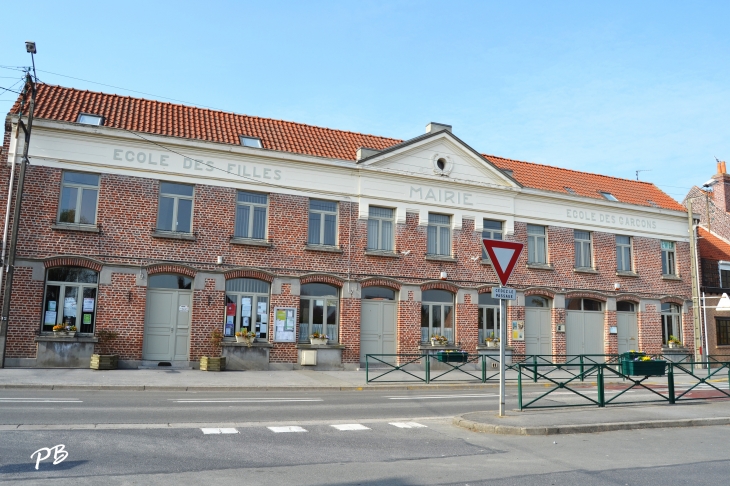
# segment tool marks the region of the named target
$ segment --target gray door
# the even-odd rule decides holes
[[[397,312],[396,303],[392,301],[380,301],[362,300],[361,317],[360,358],[361,366],[365,366],[366,354],[396,354],[396,318]],[[379,357],[384,361],[394,363],[394,357]]]
[[[617,326],[618,350],[619,354],[633,350],[638,351],[638,335],[637,314],[634,312],[617,312]]]
[[[190,321],[191,307],[191,292],[183,290],[169,290],[149,289],[147,295],[147,301],[144,334],[143,353],[143,359],[159,361],[188,360],[189,354]]]
[[[525,310],[525,330],[524,334],[526,350],[526,355],[552,355],[552,337],[551,312],[549,308],[537,308],[527,307]]]
[[[566,311],[566,348],[568,356],[581,355],[604,355],[604,313],[596,311]],[[591,358],[596,361],[601,361],[599,356]]]

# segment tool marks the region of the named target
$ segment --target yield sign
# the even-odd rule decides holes
[[[502,285],[505,286],[511,275],[515,265],[523,249],[524,245],[520,243],[499,240],[483,239],[483,244],[487,253],[491,260],[495,270]]]

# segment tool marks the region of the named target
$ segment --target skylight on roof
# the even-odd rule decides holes
[[[77,120],[78,123],[91,125],[100,126],[103,124],[103,117],[99,115],[88,114],[80,113]]]
[[[565,186],[564,188],[569,194],[573,195],[577,195],[577,193],[572,188]]]
[[[243,136],[243,134],[240,138],[241,145],[249,147],[260,148],[262,148],[261,141],[259,138],[253,137]]]
[[[613,194],[606,192],[599,191],[599,195],[600,194],[607,200],[611,201],[618,202],[618,200]]]

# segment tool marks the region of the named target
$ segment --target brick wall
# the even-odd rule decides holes
[[[299,296],[291,294],[291,284],[283,283],[280,295],[272,293],[269,314],[269,319],[271,330],[269,334],[269,341],[273,343],[273,347],[270,352],[270,362],[275,363],[295,363],[297,359],[297,354],[296,343],[279,343],[273,342],[274,336],[274,309],[277,307],[293,307],[297,309],[297,317],[295,327],[295,340],[299,340]]]
[[[10,313],[6,347],[6,356],[10,358],[36,358],[37,344],[33,341],[40,328],[40,313],[43,307],[43,282],[32,280],[32,269],[27,267],[16,267],[14,275],[14,281],[11,298],[12,304]]]
[[[190,360],[198,360],[202,356],[220,356],[221,351],[220,347],[214,347],[210,340],[212,332],[216,330],[223,332],[225,301],[225,291],[215,291],[215,279],[205,279],[204,288],[193,292],[193,300],[191,320],[190,349]]]
[[[95,352],[103,354],[118,354],[120,359],[129,360],[141,360],[143,343],[146,296],[146,288],[137,286],[135,274],[129,274],[113,273],[111,285],[99,285],[95,326],[97,332],[103,330],[112,332],[118,335],[114,339],[107,341],[103,338],[95,347]]]

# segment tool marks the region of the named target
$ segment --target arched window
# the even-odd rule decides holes
[[[148,277],[148,288],[170,289],[187,290],[192,289],[192,279],[183,275],[169,274],[155,274]]]
[[[527,296],[525,299],[525,303],[526,307],[534,307],[549,308],[549,302],[547,298],[540,296],[534,295],[532,296]]]
[[[300,319],[299,342],[307,342],[311,334],[315,332],[327,335],[329,342],[338,342],[338,299],[339,289],[334,286],[322,283],[310,283],[301,286],[300,295]]]
[[[249,278],[238,278],[226,280],[226,307],[224,329],[224,336],[230,337],[234,335],[236,331],[245,330],[255,333],[256,337],[264,340],[268,340],[269,320],[269,296],[270,286],[268,282],[262,280]]]
[[[371,300],[387,300],[391,301],[395,300],[395,290],[387,287],[382,287],[374,286],[372,287],[367,287],[362,289],[362,299]]]
[[[441,335],[445,336],[450,344],[454,344],[454,295],[450,292],[442,290],[427,290],[422,292],[421,327],[421,341],[425,343],[429,341],[431,335]]]
[[[617,302],[617,311],[620,312],[635,312],[635,304],[631,302],[625,301],[621,301]]]
[[[677,338],[680,342],[682,341],[681,318],[681,312],[680,307],[676,304],[668,303],[664,303],[661,307],[662,331],[662,342],[666,345],[671,337]]]
[[[93,270],[77,267],[56,267],[47,270],[44,303],[44,310],[42,318],[42,331],[52,331],[54,325],[76,326],[77,332],[90,334],[94,332],[98,277],[98,273]]]
[[[602,302],[597,300],[584,298],[585,299],[578,298],[576,299],[566,299],[566,303],[565,307],[567,311],[568,310],[599,311],[598,312],[602,311]]]
[[[486,338],[498,338],[500,327],[500,304],[498,299],[492,298],[490,293],[481,293],[478,298],[478,339],[480,344],[484,344]]]

